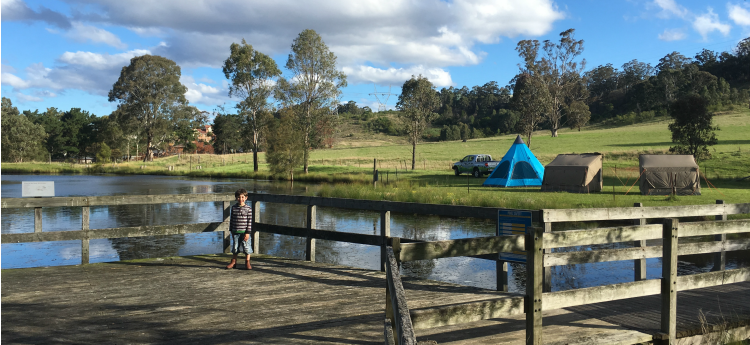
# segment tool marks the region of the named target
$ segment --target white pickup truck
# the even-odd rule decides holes
[[[453,163],[453,169],[456,176],[460,175],[462,173],[471,173],[476,179],[483,175],[487,175],[492,172],[499,162],[497,161],[493,161],[491,156],[487,154],[478,154],[476,155],[468,155],[466,156],[458,162]]]

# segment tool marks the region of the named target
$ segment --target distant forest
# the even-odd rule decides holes
[[[624,125],[645,121],[658,116],[666,116],[671,102],[688,94],[698,94],[708,100],[711,110],[715,111],[738,106],[748,107],[750,100],[750,37],[740,42],[732,52],[719,53],[705,49],[692,58],[673,52],[663,57],[656,66],[636,60],[629,61],[618,68],[611,64],[601,65],[586,71],[581,79],[588,95],[586,100],[590,113],[589,123],[601,123],[615,125]],[[439,138],[426,136],[426,140],[454,140],[498,135],[517,132],[517,126],[520,116],[511,105],[514,78],[509,85],[502,87],[494,80],[480,86],[456,88],[443,88],[438,91],[441,102],[438,118],[431,124],[441,129]],[[353,101],[339,106],[338,110],[340,115],[359,117],[365,121],[365,126],[373,131],[400,136],[399,128],[390,119],[372,114],[369,107],[357,107]],[[542,122],[539,128],[548,129],[550,124]],[[574,127],[573,123],[567,123],[570,128]]]

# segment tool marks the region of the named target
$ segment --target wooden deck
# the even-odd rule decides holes
[[[17,344],[58,343],[123,343],[228,344],[239,343],[276,344],[382,344],[385,297],[385,274],[376,271],[265,256],[254,256],[252,272],[242,269],[224,270],[229,257],[224,254],[141,260],[74,266],[2,270],[2,342]],[[650,341],[659,328],[659,295],[627,300],[595,304],[544,312],[544,339],[547,344],[629,344]],[[678,303],[678,334],[686,335],[696,330],[699,309],[710,318],[723,315],[727,320],[744,322],[750,319],[750,282],[680,292]],[[525,319],[522,313],[511,318],[495,319],[417,331],[418,340],[449,344],[490,343],[503,344],[525,344]],[[403,278],[410,309],[497,298],[505,293],[431,281]]]

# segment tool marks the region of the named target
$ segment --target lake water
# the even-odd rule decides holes
[[[21,198],[21,181],[55,181],[55,196],[147,195],[153,194],[231,193],[240,188],[256,193],[301,194],[308,185],[295,183],[293,189],[288,182],[155,176],[75,175],[17,175],[1,174],[1,198]],[[132,259],[220,253],[222,249],[222,233],[200,233],[183,235],[90,240],[90,263]],[[90,207],[90,229],[138,226],[214,222],[222,221],[222,202],[205,203],[111,206]],[[440,240],[494,236],[496,229],[495,221],[391,213],[391,236],[424,240]],[[404,275],[493,289],[497,283],[494,261],[462,257],[403,263]],[[2,243],[1,264],[2,269],[80,264],[81,256],[80,240],[36,243]],[[553,267],[553,291],[633,281],[633,261],[614,262]],[[318,240],[316,250],[316,261],[375,270],[379,269],[380,247]],[[318,207],[316,222],[319,229],[368,234],[379,234],[379,213]],[[305,238],[260,233],[260,252],[264,254],[304,260]],[[303,227],[306,216],[306,205],[260,204],[261,222],[266,223]],[[81,230],[81,207],[76,207],[43,208],[43,231]],[[34,232],[33,209],[2,209],[1,233]],[[710,255],[680,257],[679,268],[681,274],[708,272],[713,265]],[[526,267],[522,264],[510,264],[509,291],[523,293]],[[726,268],[734,268],[747,265],[747,252],[729,252]],[[661,277],[661,259],[647,259],[648,278]],[[596,248],[616,248],[624,245],[615,244]]]

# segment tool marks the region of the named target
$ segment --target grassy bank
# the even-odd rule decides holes
[[[750,174],[750,110],[716,115],[715,122],[721,130],[716,132],[720,144],[711,147],[713,158],[699,163],[704,174],[701,196],[685,196],[674,199],[658,196],[641,196],[638,189],[638,156],[643,153],[667,153],[671,143],[667,119],[656,119],[651,122],[616,128],[602,128],[590,127],[582,131],[562,130],[559,137],[553,139],[546,130],[535,133],[531,142],[531,149],[543,165],[548,164],[559,153],[601,152],[605,154],[604,167],[604,192],[587,195],[560,193],[542,193],[536,188],[498,188],[480,187],[483,180],[464,176],[454,177],[449,165],[468,154],[487,153],[499,160],[511,145],[516,135],[453,142],[423,143],[418,146],[416,170],[410,171],[411,160],[410,145],[386,145],[363,147],[358,145],[312,152],[309,173],[295,172],[295,181],[322,182],[320,187],[310,189],[309,193],[321,196],[364,199],[536,209],[543,208],[564,208],[630,206],[637,201],[649,206],[666,205],[709,204],[720,198],[731,203],[750,202],[750,178],[742,179]],[[261,164],[258,172],[253,172],[251,154],[237,154],[233,155],[187,155],[160,158],[152,162],[130,162],[100,165],[29,163],[2,164],[2,173],[25,173],[58,174],[72,173],[151,174],[181,176],[257,179],[270,180],[288,178],[270,174],[267,164]],[[373,159],[377,159],[382,178],[377,188],[372,188]],[[259,160],[264,163],[264,156],[261,152]]]

